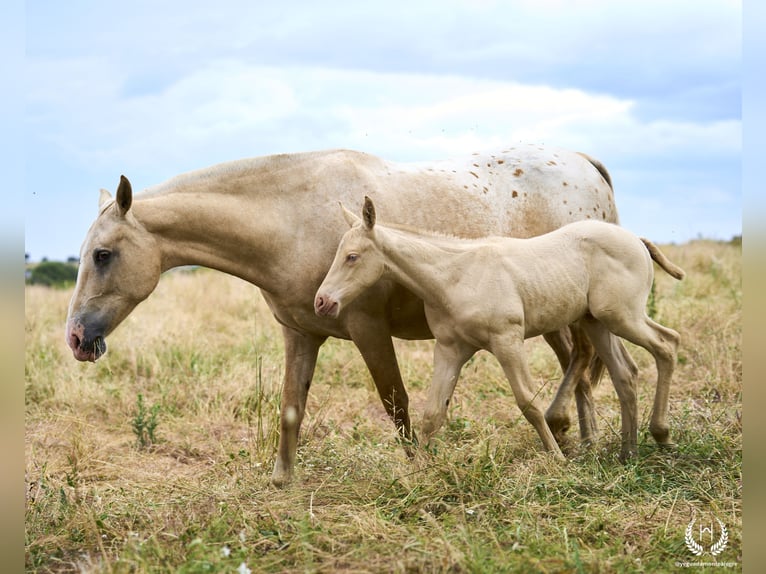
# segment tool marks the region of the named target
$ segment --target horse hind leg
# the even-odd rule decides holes
[[[637,454],[637,445],[638,423],[636,388],[635,381],[638,369],[634,361],[617,337],[615,337],[605,325],[589,315],[580,322],[595,348],[598,355],[604,363],[609,373],[620,403],[621,415],[621,460],[627,460]]]
[[[650,431],[656,442],[660,445],[668,446],[672,444],[669,426],[667,419],[670,386],[677,356],[677,350],[680,340],[680,335],[675,331],[657,323],[647,316],[641,308],[640,315],[638,311],[632,315],[637,319],[627,316],[619,320],[611,319],[609,327],[612,332],[645,349],[654,357],[657,370],[657,379],[654,401],[650,423]]]
[[[625,338],[643,347],[652,354],[655,360],[657,371],[657,381],[650,425],[650,432],[659,446],[671,446],[673,443],[670,436],[669,424],[667,420],[668,414],[670,387],[677,357],[677,349],[680,342],[680,336],[677,332],[654,321],[645,315],[643,325],[634,339],[629,338],[626,333]]]
[[[594,440],[596,429],[591,389],[591,382],[585,372],[593,354],[593,349],[584,332],[576,325],[571,325],[569,329],[545,335],[546,340],[555,351],[565,373],[554,399],[545,414],[545,419],[558,444],[563,446],[566,432],[570,428],[569,407],[574,394],[576,398],[581,438],[584,444],[589,444]],[[571,331],[571,343],[563,335]],[[568,354],[560,350],[566,346],[570,347]]]

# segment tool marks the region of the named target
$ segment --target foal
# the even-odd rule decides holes
[[[427,321],[436,340],[433,377],[424,414],[423,433],[426,442],[443,423],[462,366],[477,350],[486,349],[496,356],[510,382],[517,404],[539,435],[546,450],[563,458],[536,398],[524,351],[523,340],[576,323],[587,335],[607,367],[622,405],[622,456],[634,455],[637,443],[635,377],[617,359],[616,334],[648,350],[655,358],[658,374],[650,431],[659,444],[669,443],[667,416],[669,387],[675,363],[679,334],[653,321],[644,312],[653,279],[652,258],[671,276],[681,280],[685,273],[666,258],[655,245],[615,225],[593,221],[575,222],[545,235],[528,239],[492,238],[469,240],[420,233],[401,227],[377,225],[373,202],[366,197],[361,220],[343,208],[351,229],[343,237],[330,270],[318,290],[314,304],[317,315],[335,317],[365,289],[386,275],[424,300]]]

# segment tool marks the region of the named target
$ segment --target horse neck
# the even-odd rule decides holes
[[[434,300],[445,301],[448,297],[450,285],[454,284],[456,268],[449,264],[449,260],[464,253],[468,248],[446,238],[418,234],[407,231],[377,226],[376,231],[376,244],[385,261],[388,274],[396,281],[424,300]]]
[[[132,210],[136,218],[157,241],[162,253],[162,270],[185,265],[199,265],[219,270],[237,276],[266,289],[279,281],[268,274],[275,267],[268,264],[274,258],[261,250],[270,243],[274,224],[273,207],[266,197],[254,201],[244,193],[227,191],[223,182],[204,181],[162,186],[134,197]]]

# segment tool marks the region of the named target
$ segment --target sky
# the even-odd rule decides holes
[[[128,176],[137,191],[181,173],[238,158],[341,147],[360,150],[396,161],[419,161],[462,156],[525,142],[580,150],[602,161],[611,173],[622,225],[657,242],[682,242],[701,237],[727,240],[742,233],[741,155],[742,151],[742,7],[739,1],[466,0],[351,2],[219,0],[215,3],[166,0],[119,2],[32,0],[26,2],[23,117],[25,250],[33,260],[75,257],[97,210],[99,188],[115,189],[121,174]],[[22,194],[12,194],[10,201],[21,202]]]

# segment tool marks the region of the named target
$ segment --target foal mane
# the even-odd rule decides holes
[[[375,226],[381,226],[386,229],[394,231],[414,239],[423,239],[435,244],[441,248],[450,249],[462,249],[469,244],[485,243],[489,239],[493,237],[468,237],[426,229],[417,228],[410,225],[384,222],[380,222]]]

